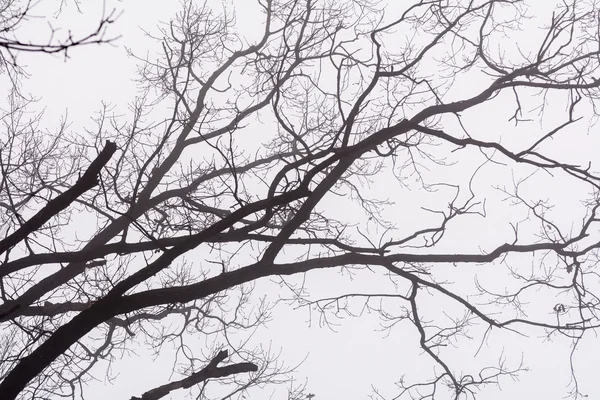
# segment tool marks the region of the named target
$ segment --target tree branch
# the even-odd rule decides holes
[[[0,255],[24,239],[31,233],[37,230],[53,217],[66,208],[81,195],[98,184],[98,175],[102,169],[108,162],[117,149],[116,144],[107,140],[104,148],[82,176],[78,180],[75,185],[57,197],[49,201],[47,205],[43,208],[34,216],[23,224],[19,229],[1,241],[0,242]]]
[[[181,380],[162,385],[146,392],[140,397],[133,396],[130,400],[157,400],[169,394],[171,391],[183,388],[186,389],[191,387],[210,378],[218,378],[241,373],[258,371],[258,366],[250,362],[246,362],[220,367],[216,366],[228,356],[228,350],[222,350],[201,370],[192,374],[188,377]]]

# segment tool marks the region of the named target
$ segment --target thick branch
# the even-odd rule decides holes
[[[37,230],[53,217],[65,209],[82,194],[94,187],[98,184],[98,176],[101,170],[108,162],[117,149],[116,144],[107,140],[104,148],[82,176],[78,180],[75,185],[57,197],[53,199],[34,216],[23,224],[19,229],[0,242],[0,255],[27,237],[28,235]]]
[[[235,211],[227,217],[217,222],[196,235],[192,235],[184,242],[166,252],[154,262],[120,282],[103,298],[99,300],[86,310],[77,315],[69,322],[57,329],[54,334],[28,356],[23,358],[19,362],[0,384],[0,392],[5,396],[1,399],[15,399],[28,383],[32,379],[41,372],[74,343],[100,324],[113,317],[124,293],[167,267],[179,256],[196,247],[209,238],[232,226],[242,218],[266,208],[289,202],[310,195],[310,191],[304,187],[274,197],[257,201]],[[244,267],[242,276],[237,281],[231,280],[219,281],[217,285],[213,285],[213,279],[205,280],[209,284],[205,287],[206,295],[213,294],[264,275],[258,274]],[[205,297],[204,293],[198,292],[199,297]]]
[[[169,394],[171,391],[182,388],[186,389],[191,387],[210,378],[218,378],[225,377],[230,375],[248,372],[253,372],[258,370],[258,366],[249,362],[240,363],[217,368],[218,363],[222,362],[228,355],[227,350],[222,350],[212,359],[206,367],[184,379],[166,384],[146,392],[140,397],[133,396],[130,400],[157,400]]]
[[[0,278],[29,267],[45,264],[80,262],[86,262],[112,254],[122,255],[167,248],[175,246],[187,240],[190,236],[178,236],[180,237],[164,238],[136,243],[129,243],[117,242],[94,248],[77,251],[35,254],[5,263],[0,270]],[[358,253],[369,253],[382,254],[388,250],[367,247],[358,247],[343,243],[339,240],[330,238],[290,238],[285,241],[285,245],[315,245],[334,246],[342,250]],[[278,236],[240,232],[235,230],[219,234],[205,241],[207,243],[221,243],[249,241],[274,242]]]

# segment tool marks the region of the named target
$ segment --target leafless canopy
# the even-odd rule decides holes
[[[433,367],[428,378],[399,373],[394,399],[472,399],[485,387],[521,373],[520,351],[497,353],[498,364],[481,365],[452,357],[451,348],[471,341],[483,344],[491,335],[529,333],[567,338],[574,346],[600,326],[599,232],[600,173],[593,127],[600,84],[600,11],[595,0],[548,1],[540,12],[520,0],[438,0],[375,2],[368,0],[260,0],[252,5],[263,17],[251,26],[231,7],[188,0],[157,37],[163,53],[139,59],[139,82],[145,93],[132,103],[130,116],[118,116],[107,103],[95,117],[96,127],[76,134],[63,127],[51,136],[27,115],[23,100],[13,96],[4,114],[0,150],[0,223],[4,240],[0,241],[0,321],[4,334],[0,363],[0,396],[3,400],[82,396],[87,380],[110,373],[110,364],[146,345],[158,355],[164,346],[175,345],[177,375],[169,382],[149,384],[139,398],[157,399],[184,388],[199,398],[240,398],[269,384],[286,386],[292,373],[253,334],[268,322],[274,306],[306,309],[323,324],[335,324],[337,318],[358,315],[364,308],[377,313],[386,332],[409,332]],[[329,297],[312,298],[304,281],[314,271],[333,272]],[[572,379],[567,394],[581,396],[576,363],[571,363]],[[357,291],[345,287],[348,278],[380,283]],[[291,386],[288,398],[307,398],[301,387]],[[374,387],[373,398],[389,398]]]
[[[18,62],[18,54],[24,52],[30,52],[50,54],[64,54],[66,59],[71,48],[92,44],[101,44],[113,42],[118,36],[108,36],[107,31],[108,26],[114,22],[118,16],[115,9],[103,14],[96,26],[91,28],[81,35],[73,34],[68,27],[61,30],[52,25],[52,16],[40,15],[37,7],[41,3],[30,0],[0,0],[0,70],[4,73],[8,73],[13,79],[23,72]],[[27,38],[27,22],[33,20],[41,20],[47,24],[44,41],[36,41]],[[67,0],[60,0],[54,16],[59,16],[67,5]],[[81,12],[79,1],[75,0],[74,6]]]

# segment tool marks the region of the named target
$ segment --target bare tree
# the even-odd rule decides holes
[[[281,300],[317,312],[323,324],[366,308],[379,313],[384,329],[413,329],[423,352],[436,365],[427,380],[399,377],[397,398],[474,398],[483,387],[515,376],[524,369],[519,360],[498,354],[499,363],[481,368],[449,359],[448,347],[472,340],[484,341],[493,331],[524,332],[534,330],[567,337],[576,345],[599,326],[597,210],[600,206],[600,173],[594,159],[568,149],[576,134],[593,121],[600,82],[597,78],[600,49],[598,4],[594,1],[558,1],[549,15],[533,15],[523,0],[422,0],[394,7],[365,0],[262,0],[256,3],[265,19],[243,35],[231,10],[190,2],[161,32],[162,54],[157,58],[140,58],[139,80],[146,92],[132,104],[129,120],[113,115],[107,103],[97,115],[95,128],[79,136],[62,127],[52,136],[24,117],[25,104],[15,99],[3,117],[0,195],[3,225],[0,322],[13,333],[3,341],[0,392],[2,399],[80,396],[84,383],[123,353],[148,343],[157,355],[168,343],[176,346],[178,379],[145,389],[141,399],[158,399],[180,388],[192,388],[199,398],[239,398],[268,384],[288,384],[294,368],[284,369],[275,354],[246,339],[267,322],[273,306]],[[311,298],[298,276],[325,269],[381,278],[381,291],[343,292],[343,275],[330,298]],[[254,284],[269,277],[281,285],[279,297],[257,297]],[[549,196],[562,192],[570,187],[570,203],[555,207]],[[291,387],[288,398],[307,398],[301,387]],[[573,363],[572,397],[581,395]],[[198,335],[213,347],[193,351]],[[550,142],[563,143],[558,152]]]
[[[20,52],[52,54],[63,54],[66,59],[69,55],[70,49],[91,44],[113,43],[119,36],[108,36],[107,27],[114,22],[118,16],[116,10],[106,11],[101,16],[97,26],[82,34],[75,34],[61,27],[54,26],[50,16],[40,15],[38,9],[41,2],[33,2],[29,0],[1,0],[0,5],[0,70],[10,75],[16,85],[15,79],[19,74],[24,72],[19,65],[17,57]],[[31,29],[29,23],[34,20],[41,20],[46,23],[45,40],[38,42],[26,38],[30,36],[23,32]],[[55,16],[60,15],[68,4],[67,0],[61,0],[57,5]],[[74,5],[82,13],[79,2],[75,0]]]

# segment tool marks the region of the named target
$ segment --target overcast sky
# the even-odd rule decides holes
[[[318,320],[309,321],[310,316],[306,309],[293,309],[283,305],[276,308],[274,320],[252,340],[281,353],[281,360],[290,365],[300,362],[307,356],[297,375],[299,382],[307,378],[309,391],[316,394],[316,399],[353,399],[366,398],[375,386],[390,399],[395,392],[394,382],[403,374],[418,372],[428,377],[431,363],[419,348],[413,327],[407,324],[397,328],[390,333],[378,331],[377,315],[367,315],[338,321],[337,333],[319,325]],[[136,60],[126,55],[126,46],[139,55],[156,54],[156,42],[146,37],[141,29],[158,34],[156,27],[160,21],[167,21],[181,7],[177,1],[169,0],[150,2],[143,0],[129,0],[121,2],[107,2],[107,8],[115,7],[123,13],[109,31],[109,35],[121,35],[113,44],[75,49],[69,53],[70,58],[35,54],[19,56],[31,76],[23,82],[24,91],[40,98],[39,107],[45,109],[45,120],[49,130],[66,114],[73,130],[94,127],[91,117],[100,109],[102,101],[114,103],[116,112],[127,114],[128,105],[138,93],[135,82]],[[490,400],[527,398],[562,399],[570,380],[568,360],[570,341],[558,338],[553,342],[546,341],[543,331],[528,330],[529,338],[508,332],[494,332],[484,345],[478,363],[495,359],[503,347],[508,361],[517,365],[522,354],[526,365],[532,371],[522,374],[519,383],[505,378],[501,382],[503,391],[490,387],[480,398]],[[103,370],[96,370],[101,381],[90,386],[87,399],[126,399],[168,381],[171,367],[167,357],[155,363],[141,348],[138,356],[127,356],[113,367],[121,376],[111,385],[102,380]],[[385,281],[367,272],[359,274],[353,281],[339,277],[335,271],[316,271],[308,275],[307,283],[314,298],[330,296],[344,292],[390,289]],[[595,359],[600,352],[600,341],[590,336],[589,340],[582,342],[575,356],[582,392],[588,394],[590,399],[600,398],[600,390],[595,383],[599,370]],[[56,22],[56,26],[69,26],[75,35],[85,32],[97,22],[101,11],[100,2],[82,5],[84,12],[81,16],[71,4]],[[484,221],[475,221],[464,234],[464,242],[446,243],[450,250],[469,245],[469,235],[480,239],[481,248],[488,249],[495,244],[494,237],[483,233],[509,216],[500,212]],[[502,127],[488,127],[486,113],[497,112],[483,106],[478,117],[473,119],[471,128],[485,130],[488,135],[503,134],[503,143],[519,143],[528,129],[509,131],[510,123]],[[246,0],[235,0],[241,28],[251,34],[259,20]],[[490,268],[490,277],[502,279],[502,275],[495,275],[491,266],[449,267],[440,273],[470,282],[476,269]],[[456,361],[464,363],[473,358],[481,342],[477,338],[471,342],[463,340],[453,352]],[[573,201],[564,188],[548,188],[557,203]],[[274,296],[277,286],[262,281],[256,289]],[[483,178],[509,182],[510,174],[494,177],[492,167]],[[571,154],[580,150],[584,157],[597,150],[588,144],[583,150],[572,149]],[[546,2],[539,0],[530,2],[540,8],[540,14],[547,13]],[[176,391],[169,398],[184,399],[186,391]],[[510,234],[508,227],[500,227],[496,235]],[[54,2],[35,6],[39,13]],[[45,27],[41,24],[35,32],[43,36]],[[557,146],[557,151],[565,151],[568,142]],[[255,399],[271,399],[268,389],[263,396]],[[377,190],[386,191],[384,182]],[[463,88],[468,95],[471,88],[467,86]],[[425,202],[427,197],[413,197]],[[507,49],[514,44],[507,41]]]

